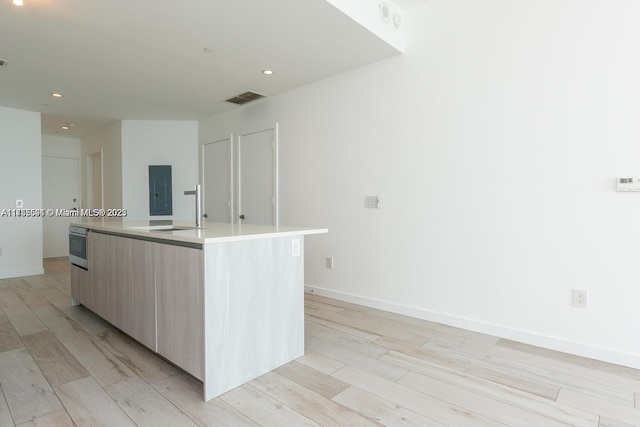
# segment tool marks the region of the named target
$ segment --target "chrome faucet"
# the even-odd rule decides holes
[[[195,190],[188,191],[184,191],[184,195],[195,195],[195,201],[196,205],[195,209],[196,221],[196,227],[201,227],[202,211],[202,199],[201,186],[198,184],[195,185]]]

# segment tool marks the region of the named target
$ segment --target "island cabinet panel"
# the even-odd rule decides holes
[[[111,285],[116,279],[116,239],[111,236],[104,235],[99,233],[89,232],[87,239],[87,251],[89,274],[89,284],[87,291],[86,300],[80,302],[95,313],[108,320],[108,311]]]
[[[112,317],[121,319],[119,328],[152,350],[157,351],[156,332],[155,279],[154,262],[154,248],[155,244],[147,241],[125,238],[120,238],[121,243],[118,256],[118,280],[120,284],[114,288],[116,303],[111,311]]]
[[[156,350],[155,308],[154,243],[145,241],[98,233],[91,233],[88,242],[90,287],[85,301],[77,300],[123,331],[154,351]]]
[[[203,265],[203,250],[164,244],[155,244],[155,264],[156,280],[158,353],[182,368],[200,380],[204,379],[204,336]]]
[[[303,355],[304,351],[304,302],[303,241],[301,236],[294,236],[205,245],[205,337],[206,349],[205,401],[211,399]]]

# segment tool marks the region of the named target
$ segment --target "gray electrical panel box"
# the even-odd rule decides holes
[[[149,165],[149,204],[150,216],[172,215],[172,184],[171,165]]]

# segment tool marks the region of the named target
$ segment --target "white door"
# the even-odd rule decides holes
[[[207,222],[231,222],[232,214],[232,201],[231,138],[228,138],[203,145],[203,177],[204,215]]]
[[[270,128],[245,133],[238,135],[238,200],[237,219],[239,223],[278,225],[277,198],[277,125]]]
[[[79,209],[79,168],[78,159],[57,157],[42,156],[42,193],[44,209]],[[77,218],[57,216],[44,216],[43,221],[43,258],[62,257],[69,255],[68,241],[68,228],[70,223]]]

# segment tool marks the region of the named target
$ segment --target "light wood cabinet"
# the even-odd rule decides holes
[[[77,302],[85,301],[87,299],[87,295],[89,291],[88,287],[90,283],[89,282],[89,275],[88,271],[73,264],[71,264],[71,297]]]
[[[90,232],[88,238],[89,271],[81,270],[73,273],[72,288],[78,290],[71,293],[75,299],[138,341],[184,369],[201,380],[204,374],[203,250],[94,232]]]
[[[123,331],[154,351],[156,350],[155,296],[154,243],[140,240],[98,233],[90,233],[88,240],[89,272],[90,284],[82,299],[75,298],[84,305]]]
[[[204,329],[203,272],[203,250],[164,244],[155,244],[155,266],[156,280],[158,353],[167,359],[181,367],[197,378],[202,380],[204,376]]]
[[[111,314],[115,319],[120,319],[120,328],[135,339],[154,351],[157,351],[156,334],[155,273],[154,268],[154,249],[156,244],[147,241],[125,238],[119,238],[117,259],[119,284],[113,288],[114,305]]]
[[[87,248],[89,283],[85,297],[85,300],[80,300],[81,303],[97,314],[106,319],[108,316],[108,304],[107,300],[108,296],[107,288],[109,283],[115,280],[116,273],[115,258],[115,240],[109,236],[93,232],[88,232],[87,237]]]

